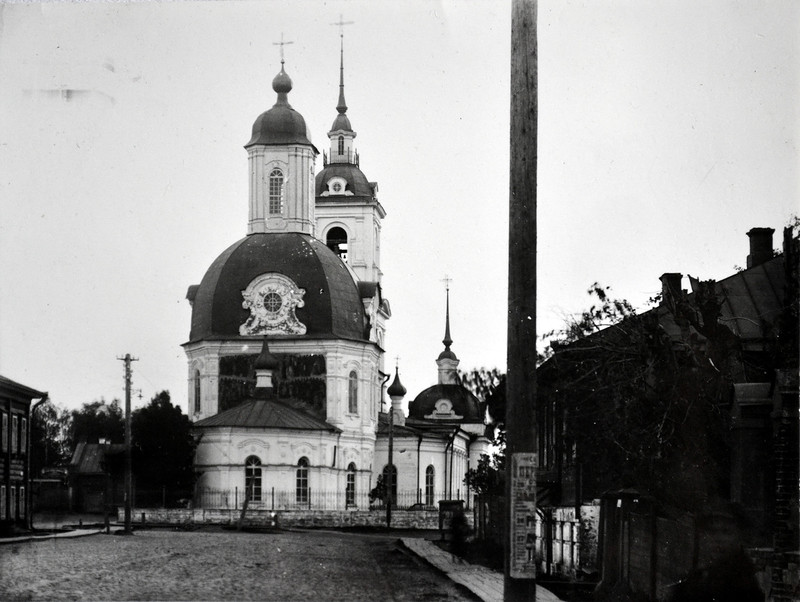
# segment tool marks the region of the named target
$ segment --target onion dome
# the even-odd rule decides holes
[[[289,76],[285,73],[282,60],[281,70],[274,78],[272,84],[273,89],[277,94],[277,100],[275,105],[256,119],[253,125],[251,139],[244,147],[248,148],[255,145],[275,145],[298,144],[307,145],[313,147],[304,119],[301,114],[294,110],[288,102],[288,94],[292,88],[292,82]]]
[[[399,377],[399,368],[396,368],[396,374],[394,379],[387,392],[390,397],[402,397],[406,394],[407,390],[402,384]]]
[[[193,296],[190,341],[245,338],[267,334],[273,336],[332,338],[367,340],[368,323],[356,282],[345,264],[322,242],[307,234],[292,232],[288,233],[254,233],[234,243],[219,256],[208,269],[199,286],[189,289]]]
[[[409,403],[408,410],[409,418],[421,420],[435,420],[465,422],[484,422],[484,410],[481,403],[475,395],[461,385],[455,384],[436,384],[420,392],[415,399]]]

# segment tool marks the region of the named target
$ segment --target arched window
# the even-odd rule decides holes
[[[358,413],[358,376],[356,371],[350,371],[348,379],[348,409],[349,413],[356,414]]]
[[[195,369],[194,378],[194,412],[198,414],[201,410],[201,386],[200,371]]]
[[[338,152],[339,156],[344,155],[344,137],[340,135],[338,138]]]
[[[434,483],[435,471],[433,466],[429,465],[426,469],[425,480],[425,505],[430,506],[434,505]]]
[[[270,172],[269,181],[269,214],[281,214],[282,210],[283,174],[280,169],[274,169]]]
[[[345,492],[346,502],[346,506],[349,507],[355,506],[356,476],[356,467],[354,463],[350,463],[348,466],[346,476],[346,487]]]
[[[385,486],[388,482],[391,474],[391,486],[390,490],[392,503],[396,505],[397,497],[397,468],[393,465],[388,465],[384,467],[382,475],[384,484]]]
[[[334,227],[329,230],[326,237],[326,245],[344,261],[347,261],[348,241],[347,234],[343,228],[339,227]]]
[[[250,501],[261,501],[262,491],[262,477],[261,460],[255,456],[249,456],[245,462],[245,483],[246,495]]]
[[[308,471],[309,462],[307,458],[303,457],[298,461],[298,467],[296,471],[296,502],[299,504],[307,504],[309,500]]]

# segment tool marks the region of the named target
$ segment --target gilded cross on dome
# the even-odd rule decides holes
[[[281,41],[272,44],[280,46],[280,52],[281,62],[283,65],[284,61],[284,46],[286,45],[293,44],[293,41],[284,42],[284,35],[282,31],[281,36]]]

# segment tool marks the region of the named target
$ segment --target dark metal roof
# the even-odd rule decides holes
[[[9,395],[30,400],[34,398],[41,398],[46,397],[47,393],[39,391],[0,375],[0,394],[5,395]]]
[[[350,273],[340,258],[321,242],[309,235],[300,233],[259,233],[249,235],[230,246],[212,263],[195,293],[192,314],[190,342],[207,339],[240,337],[239,328],[251,314],[242,305],[242,292],[254,278],[268,272],[275,272],[285,275],[306,291],[303,298],[304,306],[296,309],[296,317],[308,328],[305,336],[314,337],[365,340],[366,318],[358,287]]]
[[[720,320],[745,342],[763,339],[772,336],[773,325],[777,322],[783,307],[784,299],[785,274],[783,256],[779,256],[749,269],[740,272],[718,282],[715,287],[723,302]]]
[[[301,145],[310,146],[314,152],[318,152],[310,140],[304,119],[288,102],[288,94],[292,88],[292,81],[281,66],[281,70],[272,83],[273,90],[277,93],[277,100],[274,106],[260,115],[254,122],[250,141],[246,144],[245,148],[256,145]]]
[[[367,197],[370,199],[374,198],[374,189],[361,170],[356,165],[344,163],[331,163],[326,166],[316,175],[315,184],[315,193],[318,201],[321,200],[332,201],[339,200],[348,201],[354,197]],[[327,190],[327,182],[334,177],[341,177],[347,181],[346,190],[352,192],[353,196],[333,196],[321,197],[322,193]]]
[[[197,428],[222,427],[270,428],[296,430],[318,430],[335,432],[339,430],[321,419],[293,407],[287,401],[281,400],[268,399],[266,400],[251,400],[223,412],[196,422],[193,426]]]
[[[104,444],[79,442],[76,447],[71,459],[69,467],[71,472],[75,474],[89,475],[96,474],[105,474],[106,470],[104,463],[107,455],[123,453],[125,448],[125,444]]]
[[[459,422],[484,422],[484,413],[482,405],[475,395],[461,385],[453,384],[437,384],[426,389],[419,393],[415,399],[409,403],[409,418],[424,420],[428,416],[434,413],[436,402],[445,398],[451,402],[453,411],[456,415],[464,417],[457,420]]]

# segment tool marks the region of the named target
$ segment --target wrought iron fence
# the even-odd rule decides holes
[[[235,487],[230,489],[197,488],[194,497],[194,507],[209,509],[241,509],[249,493],[248,507],[253,509],[284,510],[377,510],[386,508],[386,501],[379,499],[371,500],[367,491],[329,490],[318,490],[311,488],[298,488],[287,490],[272,488],[262,488],[251,493],[242,488]],[[398,491],[393,498],[393,508],[417,510],[438,510],[438,502],[447,498],[441,495],[426,496],[423,490]]]

